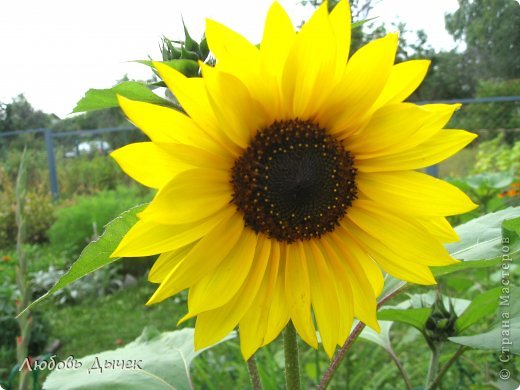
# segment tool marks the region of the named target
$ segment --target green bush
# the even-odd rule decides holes
[[[78,197],[73,205],[59,209],[56,213],[56,221],[51,227],[48,232],[48,236],[52,247],[57,251],[66,253],[68,255],[78,255],[84,246],[94,238],[102,233],[104,225],[105,225],[124,211],[138,204],[146,202],[150,200],[152,192],[144,195],[134,187],[119,187],[115,190],[111,191],[101,191],[95,195]]]
[[[477,160],[473,170],[474,173],[497,172],[509,171],[514,172],[518,172],[520,169],[520,140],[516,140],[512,145],[505,142],[504,139],[505,135],[502,131],[494,139],[480,143],[477,152]]]
[[[108,156],[100,155],[95,156],[82,156],[74,158],[68,158],[62,157],[57,159],[58,182],[61,196],[66,197],[74,195],[92,194],[102,190],[114,190],[117,186],[129,184],[130,181],[117,165],[113,159]]]
[[[54,220],[53,211],[53,205],[49,193],[42,187],[39,186],[28,189],[25,198],[25,205],[24,209],[25,217],[25,243],[40,243],[46,240],[46,231],[52,224]],[[13,184],[6,170],[0,167],[0,248],[8,248],[14,246],[16,241],[17,229],[15,218],[16,202]]]

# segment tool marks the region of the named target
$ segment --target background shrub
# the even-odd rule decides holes
[[[52,247],[57,251],[64,252],[68,255],[73,256],[78,255],[86,244],[102,232],[105,225],[124,211],[132,207],[150,200],[152,195],[151,192],[143,194],[143,191],[134,186],[124,187],[120,186],[113,190],[105,190],[91,196],[83,196],[76,198],[75,204],[56,210],[56,222],[51,226],[48,232],[48,236]]]

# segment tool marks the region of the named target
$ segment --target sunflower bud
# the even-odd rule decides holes
[[[433,345],[441,343],[447,340],[451,336],[455,335],[455,324],[457,317],[451,302],[449,304],[449,311],[445,306],[442,297],[438,295],[432,307],[432,311],[425,325],[424,334],[427,341],[430,345]]]

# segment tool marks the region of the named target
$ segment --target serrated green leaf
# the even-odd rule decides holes
[[[491,314],[497,310],[498,306],[498,301],[500,293],[500,287],[498,287],[476,296],[467,308],[456,321],[456,325],[457,333],[460,333],[483,318]]]
[[[106,225],[104,233],[100,236],[98,240],[92,242],[86,246],[78,258],[69,269],[48,292],[33,302],[18,315],[22,314],[53,294],[71,283],[105,266],[118,260],[120,258],[109,258],[114,251],[123,237],[138,220],[136,214],[144,209],[147,205],[141,205],[126,211]]]
[[[184,328],[184,329],[172,332],[166,332],[161,334],[155,330],[145,329],[140,337],[126,346],[113,351],[107,351],[84,357],[78,360],[82,364],[80,369],[55,370],[47,378],[43,386],[46,390],[82,390],[105,389],[117,390],[166,389],[191,389],[190,365],[194,358],[208,348],[195,351],[193,342],[194,332],[193,328]],[[139,361],[135,369],[105,368],[105,362]],[[220,343],[235,337],[234,332],[219,342]],[[100,366],[103,370],[90,368]]]
[[[118,94],[127,98],[140,101],[161,105],[172,106],[172,103],[165,99],[153,93],[148,87],[141,83],[133,81],[126,81],[108,89],[91,89],[87,91],[85,95],[77,104],[73,111],[73,113],[99,110],[118,106],[117,96]]]

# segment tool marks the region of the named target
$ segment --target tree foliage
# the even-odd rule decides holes
[[[464,42],[466,46],[465,57],[472,61],[480,79],[497,78],[507,79],[518,78],[520,74],[520,4],[514,0],[459,0],[459,9],[452,14],[446,15],[446,29],[456,40]]]
[[[45,113],[32,107],[23,94],[14,97],[11,103],[0,103],[0,132],[29,129],[42,128],[50,126],[52,122],[58,119],[56,116]]]

